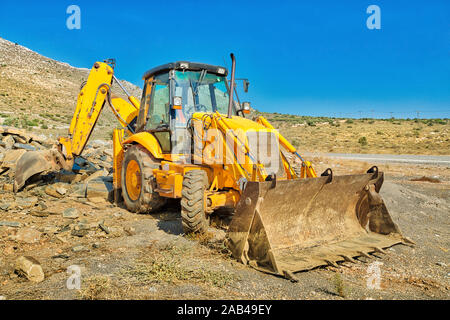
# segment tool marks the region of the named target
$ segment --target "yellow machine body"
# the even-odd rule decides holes
[[[111,94],[111,86],[115,78],[113,69],[108,63],[96,62],[86,83],[80,91],[67,137],[60,138],[56,150],[27,153],[18,161],[15,186],[18,191],[32,175],[61,168],[70,169],[74,158],[81,155],[105,103],[109,105],[122,127],[113,131],[113,177],[116,202],[123,198],[128,208],[134,212],[151,212],[161,207],[168,198],[181,199],[183,224],[193,231],[204,231],[209,216],[219,208],[230,208],[235,210],[228,232],[228,245],[235,259],[260,270],[289,277],[295,272],[341,261],[352,261],[354,257],[374,252],[398,243],[407,242],[391,218],[385,205],[378,193],[383,182],[383,174],[374,166],[366,174],[334,177],[330,169],[318,177],[310,162],[303,159],[294,147],[262,116],[252,120],[236,114],[225,114],[224,109],[189,113],[179,102],[160,104],[164,109],[158,117],[151,114],[156,89],[175,100],[174,94],[181,86],[175,88],[175,64],[165,73],[159,68],[146,78],[141,102],[128,94],[128,102]],[[160,139],[173,131],[165,123],[170,112],[176,115],[177,124],[182,123],[178,128],[189,130],[184,136],[192,140],[192,148],[183,152],[172,152],[169,140]],[[214,86],[219,85],[228,88],[221,70],[210,67],[202,71],[197,86],[206,79],[211,97],[217,95],[217,103],[223,101],[226,92],[214,91]],[[297,173],[286,158],[286,153],[291,153],[301,161],[301,170]],[[189,73],[181,62],[178,77],[186,80]],[[258,157],[260,149],[270,153],[274,161]],[[189,80],[184,86],[198,93]],[[164,86],[171,82],[170,92]]]

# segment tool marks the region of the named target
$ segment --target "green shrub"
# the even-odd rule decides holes
[[[3,125],[8,126],[12,126],[17,127],[19,123],[19,119],[17,118],[7,118],[3,123]]]
[[[21,120],[22,127],[34,127],[39,125],[39,123],[37,119],[30,120],[25,117]]]
[[[364,135],[363,137],[359,138],[358,143],[362,144],[360,145],[362,146],[366,146],[368,143],[367,139]]]

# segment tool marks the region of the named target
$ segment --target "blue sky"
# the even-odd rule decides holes
[[[237,77],[248,77],[251,83],[249,94],[240,93],[241,100],[251,101],[253,106],[262,111],[309,115],[340,116],[415,117],[417,109],[422,117],[450,117],[450,1],[392,1],[371,0],[367,1],[180,1],[79,1],[19,1],[2,0],[0,4],[0,37],[16,42],[51,58],[69,63],[73,66],[90,68],[95,61],[111,57],[117,58],[116,74],[142,87],[141,77],[146,70],[161,64],[177,60],[188,60],[230,66],[229,53],[234,52],[237,58]],[[381,30],[370,30],[365,26],[368,15],[365,10],[372,3],[381,8]],[[73,3],[81,8],[81,30],[66,29],[67,7]]]

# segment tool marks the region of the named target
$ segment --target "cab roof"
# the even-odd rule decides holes
[[[199,71],[206,69],[208,73],[213,73],[222,76],[227,76],[228,72],[227,68],[220,66],[216,66],[202,63],[198,63],[186,61],[178,61],[176,62],[168,63],[151,69],[144,74],[143,77],[144,80],[158,74],[167,72],[174,69],[176,70]],[[224,74],[219,72],[220,68],[224,70]]]

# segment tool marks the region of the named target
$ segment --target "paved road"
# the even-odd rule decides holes
[[[450,156],[440,156],[418,155],[402,155],[380,154],[352,154],[330,153],[323,154],[313,153],[309,153],[310,156],[321,155],[326,156],[331,158],[335,158],[366,161],[382,163],[400,163],[421,164],[425,164],[446,166],[450,166]]]

